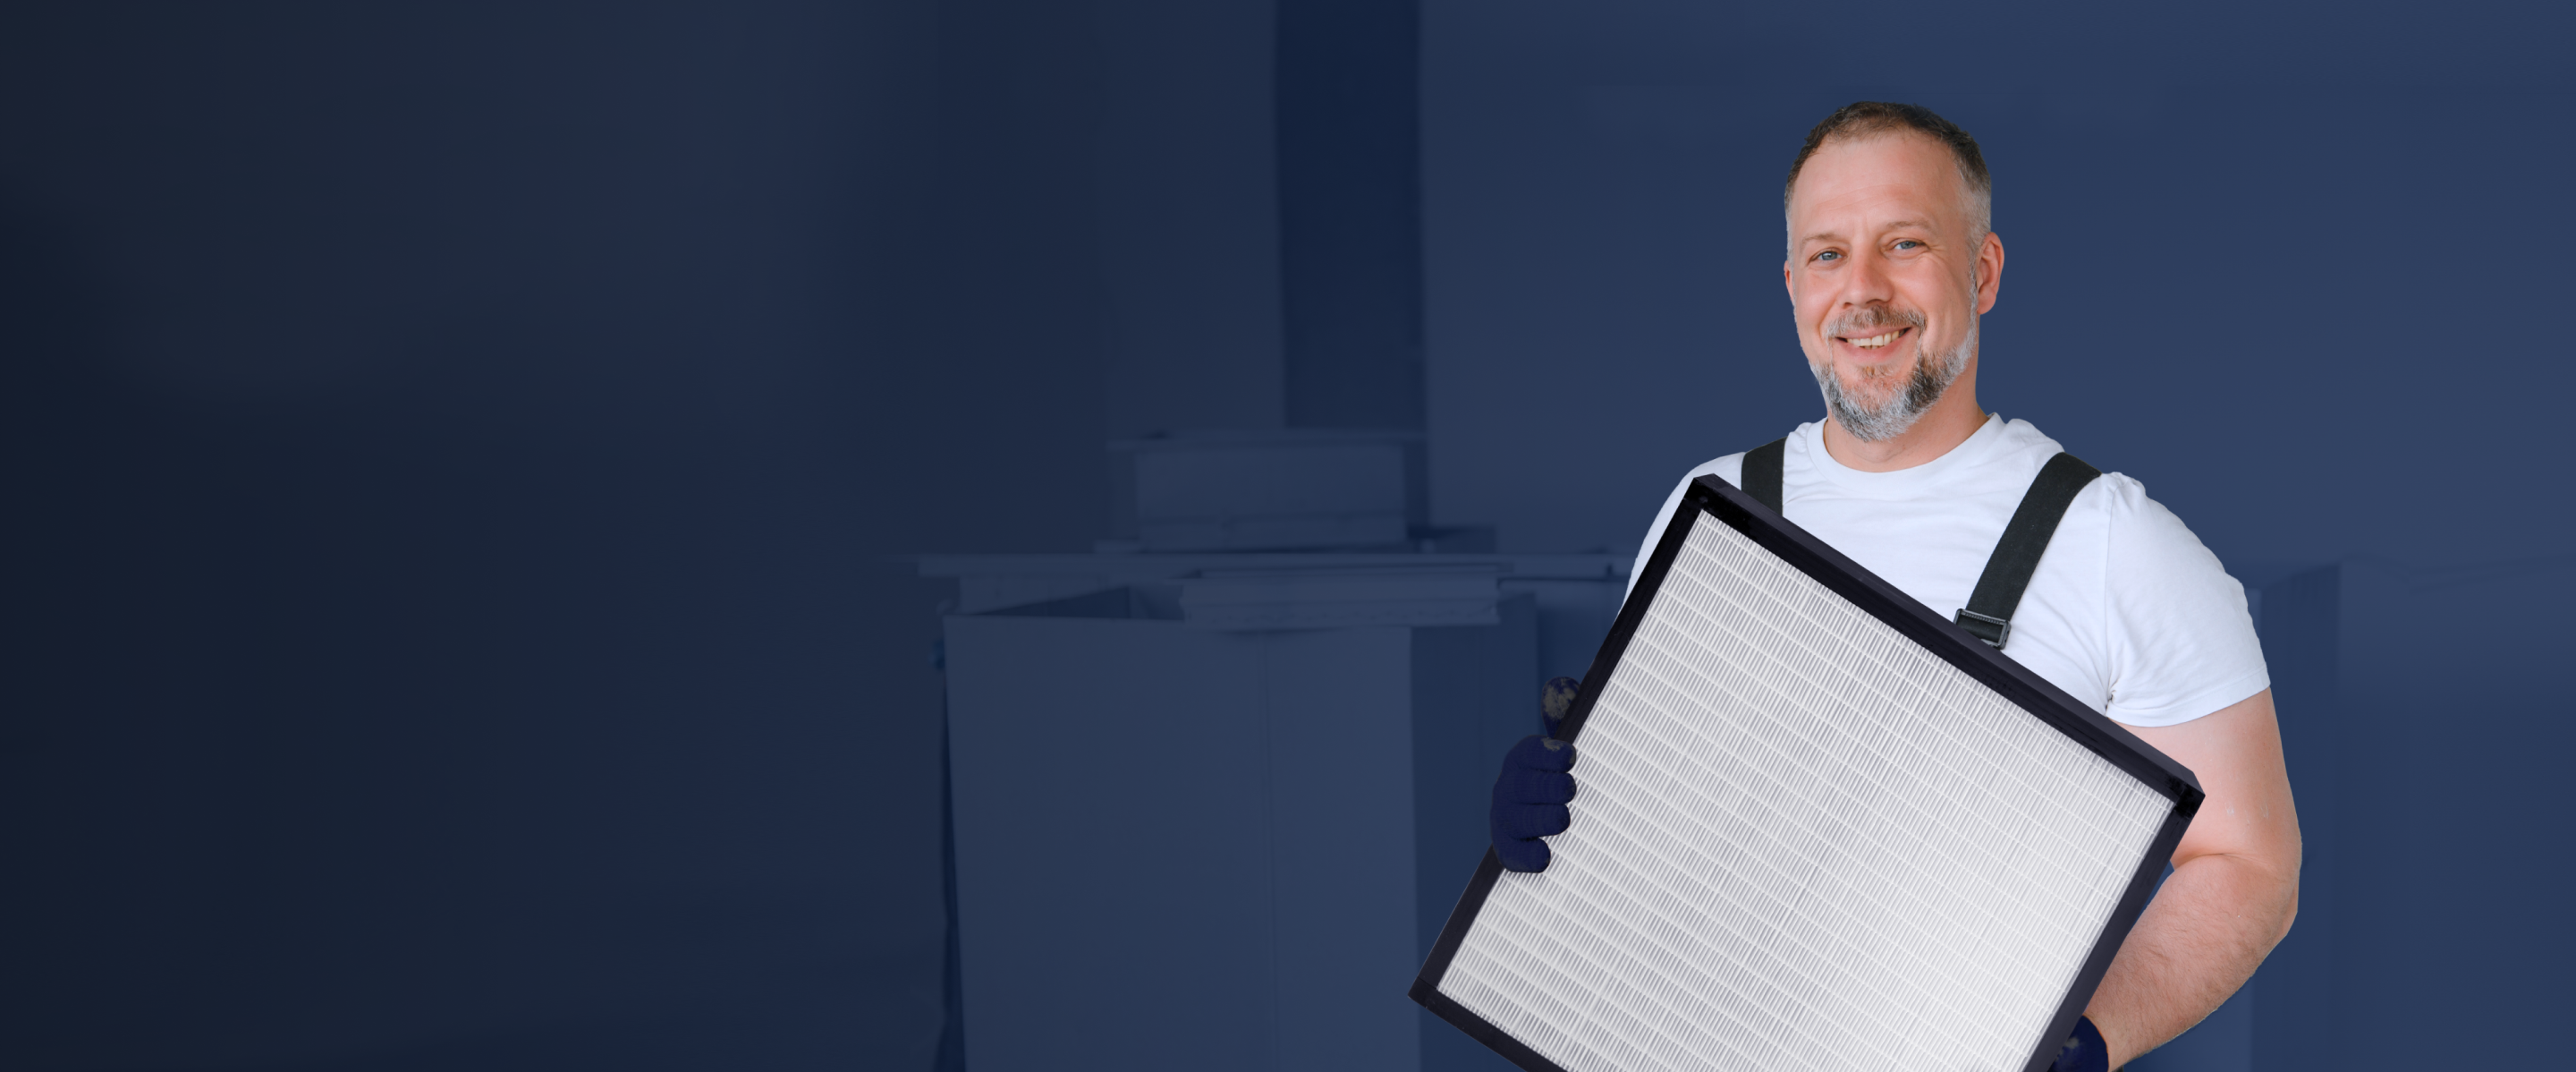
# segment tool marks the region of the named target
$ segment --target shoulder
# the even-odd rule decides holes
[[[2104,473],[2077,501],[2099,528],[2103,621],[2115,668],[2111,718],[2137,726],[2173,725],[2218,710],[2268,687],[2269,680],[2243,588],[2179,517],[2153,498],[2140,481],[2121,473]]]
[[[2218,563],[2180,517],[2150,496],[2142,482],[2121,472],[2106,472],[2080,494],[2073,508],[2087,510],[2099,517],[2114,553],[2172,553],[2187,549],[2207,558],[2209,566]]]
[[[2024,479],[2036,475],[2049,460],[2066,449],[2061,443],[2038,429],[2027,419],[2002,420],[1994,445],[1984,463],[2003,469],[2025,473]]]
[[[1649,548],[1663,528],[1670,520],[1693,481],[1702,476],[1714,476],[1741,487],[1744,452],[1739,452],[1710,460],[1690,469],[1678,479],[1660,508],[1653,524],[1649,527],[1646,543]]]
[[[1715,476],[1741,487],[1744,459],[1747,452],[1737,452],[1704,462],[1685,473],[1677,483],[1677,489],[1702,476]]]
[[[1742,487],[1744,460],[1748,452],[1736,452],[1708,460],[1692,467],[1679,477],[1668,495],[1661,513],[1663,520],[1668,518],[1693,481],[1702,476],[1715,476],[1738,487]]]
[[[2177,571],[2215,581],[2226,579],[2222,565],[2181,518],[2151,496],[2142,481],[2118,471],[2105,471],[2076,494],[2061,522],[2060,536],[2071,544],[2090,545],[2107,571],[2102,581],[2114,591],[2174,582]],[[2053,441],[2044,441],[2047,448],[2029,467],[2033,472],[2058,449]]]
[[[1693,467],[1681,475],[1659,508],[1652,523],[1648,527],[1630,571],[1628,583],[1631,589],[1665,528],[1670,522],[1692,481],[1702,476],[1716,476],[1734,485],[1741,486],[1745,452],[1738,452],[1714,458]]]
[[[2073,524],[2098,524],[2113,528],[2137,529],[2143,534],[2170,536],[2176,531],[2188,538],[2190,534],[2177,518],[2149,497],[2142,482],[2121,472],[2101,468],[2101,475],[2083,488],[2069,506],[2066,521]],[[2058,453],[2073,453],[2025,420],[2016,419],[2005,422],[1994,455],[1998,470],[2012,474],[2015,502],[2029,481]]]
[[[1692,480],[1702,476],[1716,476],[1738,487],[1742,486],[1745,459],[1751,451],[1747,450],[1721,456],[1702,463],[1686,472],[1677,483],[1671,499],[1676,502]],[[1816,427],[1812,422],[1800,425],[1780,440],[1788,446],[1784,461],[1787,468],[1795,469],[1801,467],[1805,460],[1804,449]]]

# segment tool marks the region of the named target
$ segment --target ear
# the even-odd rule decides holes
[[[1975,301],[1975,312],[1982,317],[1996,305],[1999,296],[2000,281],[2005,261],[2004,248],[1999,235],[1989,232],[1976,256],[1978,286]]]
[[[1796,298],[1793,270],[1794,266],[1792,261],[1784,259],[1782,272],[1784,287],[1791,299],[1794,307]]]

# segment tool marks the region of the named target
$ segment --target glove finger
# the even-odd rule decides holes
[[[1575,779],[1569,773],[1532,770],[1525,768],[1507,768],[1495,785],[1494,802],[1500,804],[1565,804],[1574,799],[1577,791]]]
[[[1574,746],[1569,742],[1534,735],[1521,739],[1506,756],[1506,768],[1524,768],[1542,771],[1562,772],[1574,766],[1576,758]]]
[[[1522,840],[1502,840],[1495,843],[1497,857],[1506,869],[1517,872],[1539,872],[1546,868],[1552,857],[1551,849],[1545,842],[1533,838]]]
[[[1570,810],[1562,805],[1528,804],[1504,804],[1493,807],[1491,820],[1496,842],[1549,836],[1564,832],[1570,825]]]
[[[1580,681],[1569,677],[1556,677],[1543,684],[1541,699],[1542,726],[1552,736],[1569,712],[1580,691]]]
[[[2108,1072],[2107,1048],[2098,1029],[2086,1015],[2078,1019],[2072,1034],[2061,1045],[2059,1054],[2051,1067],[2051,1072]]]

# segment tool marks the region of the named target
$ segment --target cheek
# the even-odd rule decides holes
[[[1977,298],[1975,290],[1967,278],[1944,271],[1926,271],[1920,275],[1907,279],[1901,287],[1904,297],[1929,316],[1942,320],[1951,320],[1972,312]]]
[[[1795,317],[1795,327],[1803,346],[1813,349],[1825,343],[1825,309],[1800,308]]]
[[[1831,295],[1820,288],[1812,286],[1801,292],[1793,292],[1792,299],[1795,319],[1802,331],[1810,332],[1819,329],[1828,316],[1834,304]]]

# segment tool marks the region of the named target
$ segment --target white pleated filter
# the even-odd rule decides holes
[[[1503,873],[1440,981],[1438,990],[1568,1070],[2018,1070],[2031,1056],[2172,808],[2172,801],[1717,520],[1701,514],[1579,733],[1572,829],[1550,839],[1554,861],[1542,874]]]

